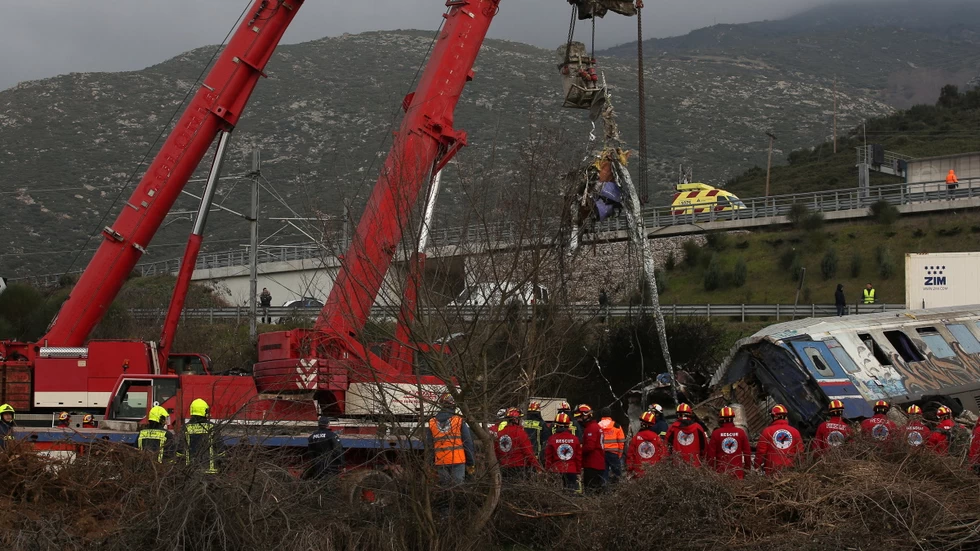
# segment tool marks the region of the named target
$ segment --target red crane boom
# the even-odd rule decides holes
[[[102,231],[103,241],[41,342],[46,346],[74,347],[82,345],[102,318],[136,264],[145,252],[151,240],[219,132],[232,129],[237,123],[263,70],[289,24],[304,0],[256,0],[195,95],[114,223]]]

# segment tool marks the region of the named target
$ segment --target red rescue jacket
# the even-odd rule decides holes
[[[971,437],[971,442],[968,454],[969,459],[972,464],[980,464],[980,420],[975,427]]]
[[[498,435],[494,443],[494,450],[501,467],[505,468],[514,467],[534,467],[540,469],[540,465],[537,458],[534,454],[531,443],[525,431],[521,425],[508,422],[505,428],[498,431]]]
[[[850,427],[840,416],[830,418],[830,419],[820,424],[812,441],[812,448],[816,454],[821,454],[829,450],[840,446],[847,442],[852,436],[852,432]]]
[[[683,419],[675,422],[668,428],[666,440],[675,458],[699,467],[705,456],[708,440],[707,434],[702,426],[692,419]]]
[[[956,425],[955,421],[948,419],[940,422],[932,432],[927,442],[928,447],[940,455],[947,455]]]
[[[723,424],[717,429],[712,432],[707,448],[707,456],[708,464],[718,472],[731,474],[739,479],[744,478],[746,467],[751,467],[751,450],[747,434],[742,428],[736,426],[731,422]]]
[[[641,477],[646,467],[657,463],[667,455],[667,447],[658,434],[645,427],[639,431],[630,441],[626,455],[626,468],[637,477]]]
[[[786,467],[792,466],[803,452],[802,438],[799,432],[784,419],[778,419],[761,432],[759,439],[755,457],[756,468],[764,469],[768,475]]]
[[[578,474],[582,472],[582,447],[578,438],[566,429],[558,429],[548,440],[545,447],[545,469],[550,472],[566,474]]]
[[[931,440],[931,430],[921,421],[918,420],[909,422],[904,428],[905,436],[905,441],[909,447],[920,448]]]
[[[884,414],[879,413],[868,419],[861,422],[861,433],[878,442],[890,441],[894,438],[897,432],[896,425]]]
[[[603,442],[603,433],[601,428],[598,423],[593,419],[583,425],[582,446],[582,464],[583,468],[598,470],[605,470],[606,466]]]

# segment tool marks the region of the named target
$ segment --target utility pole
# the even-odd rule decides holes
[[[258,313],[257,304],[257,259],[258,237],[259,193],[259,180],[261,172],[261,149],[257,147],[252,150],[252,166],[249,175],[252,181],[251,200],[251,210],[249,219],[250,227],[250,245],[249,249],[250,263],[249,331],[250,337],[253,342],[257,339],[257,317]]]
[[[766,198],[770,196],[770,182],[771,172],[772,158],[774,143],[776,140],[776,136],[770,132],[765,133],[770,139],[769,143],[769,147],[768,160],[766,181],[765,194]]]
[[[834,105],[833,128],[833,151],[835,155],[837,152],[837,113],[838,107],[837,84],[837,80],[835,76],[834,83]]]

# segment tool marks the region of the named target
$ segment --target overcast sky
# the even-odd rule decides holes
[[[191,48],[219,43],[248,2],[244,0],[48,0],[36,2],[0,0],[6,24],[0,39],[0,90],[20,82],[71,72],[137,70],[163,61]],[[306,0],[283,42],[294,43],[350,32],[409,28],[435,29],[446,2],[439,0]],[[645,0],[644,25],[647,37],[673,36],[716,23],[736,23],[766,19],[778,19],[829,0]],[[500,12],[491,29],[491,37],[519,41],[550,48],[561,44],[567,33],[570,7],[565,0],[502,0]],[[635,19],[610,14],[597,25],[597,46],[601,48],[635,40]],[[580,39],[588,37],[588,21],[580,24]]]

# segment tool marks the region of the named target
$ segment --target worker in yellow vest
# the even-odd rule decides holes
[[[139,450],[145,450],[154,454],[154,459],[161,464],[165,457],[172,457],[175,442],[170,432],[165,428],[169,415],[166,409],[160,406],[153,406],[147,416],[148,426],[139,432],[137,446]]]
[[[210,411],[209,406],[205,400],[198,398],[191,402],[189,409],[190,421],[184,425],[184,451],[185,461],[187,465],[197,464],[203,471],[209,474],[214,474],[218,472],[217,463],[221,442],[215,432],[215,426],[209,419]]]
[[[867,283],[866,287],[863,291],[863,304],[869,305],[871,304],[875,304],[876,299],[875,296],[875,290],[872,283]]]
[[[5,450],[7,442],[14,440],[14,433],[13,433],[16,423],[14,419],[15,415],[15,409],[9,404],[5,403],[0,406],[0,450]]]
[[[438,402],[440,411],[429,420],[426,436],[427,449],[434,463],[441,487],[450,487],[462,484],[468,471],[472,474],[474,453],[472,436],[468,426],[460,415],[456,414],[454,397],[448,392],[441,395]]]
[[[601,412],[601,419],[599,423],[603,436],[603,446],[605,457],[606,466],[605,477],[607,483],[617,483],[622,475],[622,458],[626,442],[625,433],[619,423],[612,419],[612,413],[610,408],[603,408]]]
[[[522,425],[532,445],[534,454],[543,465],[544,459],[544,449],[551,434],[551,429],[545,422],[542,417],[541,410],[541,404],[536,401],[531,401],[528,406],[526,418],[523,420]]]

